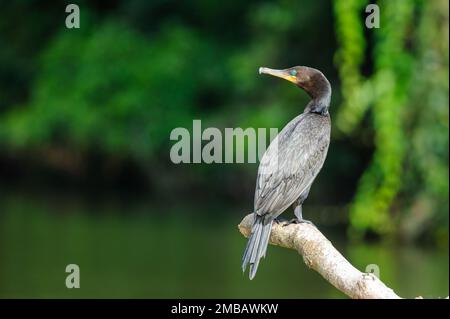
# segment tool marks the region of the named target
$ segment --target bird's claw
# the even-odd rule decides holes
[[[274,223],[277,224],[282,225],[289,222],[289,221],[286,220],[286,219],[279,217],[278,217],[274,219]]]
[[[362,273],[362,275],[365,280],[369,279],[371,280],[375,280],[375,276],[376,277],[373,273],[369,272],[364,272],[366,273]]]
[[[313,226],[317,228],[311,221],[303,219],[299,220],[298,218],[294,218],[290,220],[283,224],[282,226],[287,226],[291,224],[298,224],[305,223]]]

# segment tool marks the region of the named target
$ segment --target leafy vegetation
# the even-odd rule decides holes
[[[399,220],[416,220],[415,224],[407,223],[408,233],[421,231],[422,223],[432,222],[438,225],[448,225],[448,42],[442,41],[448,34],[448,14],[445,1],[380,1],[382,27],[374,30],[374,40],[369,53],[373,59],[373,71],[368,77],[362,74],[363,53],[368,44],[364,32],[364,21],[358,18],[366,1],[337,1],[334,9],[337,14],[338,34],[342,45],[338,52],[338,60],[344,100],[338,114],[337,125],[342,132],[357,139],[361,130],[358,125],[363,123],[365,113],[370,112],[373,125],[375,151],[370,165],[361,177],[351,210],[350,218],[353,226],[360,230],[370,229],[382,233],[393,231]],[[391,208],[395,205],[402,216],[393,216]]]
[[[154,196],[169,190],[176,194],[212,192],[236,196],[242,202],[248,202],[253,190],[255,166],[190,166],[175,170],[167,162],[170,131],[176,127],[191,127],[192,119],[202,119],[204,125],[220,127],[280,127],[301,111],[308,97],[287,84],[257,76],[258,66],[284,67],[301,64],[315,67],[323,71],[331,81],[334,93],[331,109],[334,125],[332,146],[324,170],[311,193],[311,202],[316,204],[349,207],[349,230],[358,237],[368,231],[414,239],[425,236],[442,243],[448,242],[448,27],[448,1],[402,0],[380,1],[381,28],[367,30],[364,25],[366,0],[311,1],[231,1],[218,5],[203,1],[134,1],[80,2],[83,28],[70,31],[63,26],[64,5],[56,6],[46,1],[19,2],[3,4],[0,25],[0,143],[3,150],[0,161],[11,162],[11,158],[34,163],[46,162],[54,170],[65,169],[64,161],[80,161],[84,167],[92,165],[92,154],[101,156],[102,161],[118,163],[112,171],[116,173],[128,165],[138,166],[138,174],[150,176]],[[46,161],[56,150],[63,151],[65,155]],[[84,174],[75,170],[72,175]]]

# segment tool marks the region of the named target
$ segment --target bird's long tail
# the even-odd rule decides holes
[[[256,274],[260,259],[265,256],[272,226],[272,220],[255,214],[255,220],[243,255],[242,262],[242,269],[244,273],[248,264],[250,264],[249,275],[250,280],[252,280]]]

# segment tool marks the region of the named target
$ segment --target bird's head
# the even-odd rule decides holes
[[[272,69],[265,67],[259,67],[259,74],[267,74],[290,81],[308,93],[312,99],[319,100],[323,100],[324,102],[329,104],[329,100],[331,96],[331,87],[329,82],[323,74],[318,70],[310,67],[302,66],[297,66],[285,69]]]

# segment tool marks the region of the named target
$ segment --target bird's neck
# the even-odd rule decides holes
[[[328,81],[324,76],[320,84],[316,86],[315,85],[314,90],[310,90],[308,93],[312,99],[305,108],[304,113],[315,113],[319,114],[324,115],[328,114],[328,110],[330,105],[331,97],[331,86]]]

